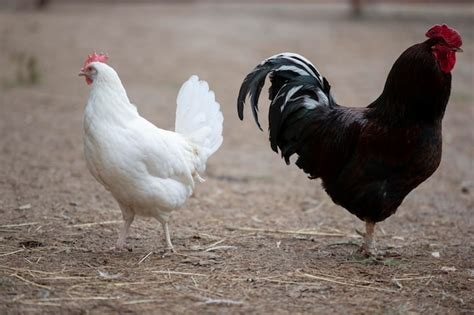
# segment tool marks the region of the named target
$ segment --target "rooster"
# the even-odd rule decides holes
[[[323,187],[334,202],[366,222],[366,230],[360,251],[371,256],[377,253],[372,241],[375,224],[394,214],[406,196],[415,188],[433,174],[440,164],[442,148],[442,121],[450,94],[451,86],[451,73],[456,61],[456,53],[461,51],[462,39],[458,32],[446,25],[435,25],[426,32],[428,39],[406,49],[396,61],[388,75],[383,91],[379,97],[365,108],[344,107],[336,103],[330,92],[331,87],[328,82],[306,58],[293,53],[282,53],[264,60],[243,81],[238,97],[237,106],[239,118],[243,119],[244,104],[248,95],[256,124],[261,128],[258,118],[258,99],[268,74],[270,79],[269,98],[271,102],[269,113],[269,136],[272,150],[280,153],[288,165],[292,155],[297,153],[296,165],[306,173],[310,179],[321,178]]]
[[[116,248],[122,249],[127,247],[126,242],[130,227],[136,215],[155,218],[162,224],[168,249],[173,250],[168,224],[171,212],[183,206],[192,193],[196,182],[204,181],[200,175],[204,172],[208,158],[219,148],[223,140],[222,133],[223,117],[213,92],[209,90],[208,84],[193,76],[183,84],[178,94],[175,127],[175,132],[158,128],[139,114],[136,107],[131,103],[116,71],[107,64],[107,55],[94,53],[87,58],[79,74],[92,88],[85,110],[83,124],[83,134],[85,157],[88,168],[97,181],[109,190],[118,203],[123,216],[124,224],[119,233]]]

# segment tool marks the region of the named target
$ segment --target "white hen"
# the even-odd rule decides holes
[[[171,212],[183,206],[194,190],[195,180],[203,181],[200,175],[205,169],[207,160],[220,146],[223,140],[222,135],[223,116],[212,92],[205,81],[199,81],[198,76],[193,76],[181,86],[177,99],[175,132],[158,128],[139,114],[136,107],[130,102],[120,79],[115,70],[106,64],[107,58],[104,54],[93,54],[88,57],[80,73],[92,87],[84,116],[84,147],[87,166],[92,174],[116,199],[123,214],[124,224],[117,241],[116,248],[124,248],[131,224],[137,215],[157,218],[164,228],[167,247],[173,251],[168,224]]]

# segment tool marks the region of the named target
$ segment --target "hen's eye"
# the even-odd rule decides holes
[[[94,69],[92,67],[88,67],[87,69],[88,71],[92,71]]]

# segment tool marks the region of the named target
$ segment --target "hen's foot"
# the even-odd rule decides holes
[[[170,257],[175,255],[179,255],[177,251],[173,248],[171,248],[167,247],[159,252],[159,253],[162,259],[163,258]]]
[[[112,249],[115,251],[121,252],[126,251],[132,252],[133,250],[132,246],[129,245],[123,242],[117,242],[114,248]]]

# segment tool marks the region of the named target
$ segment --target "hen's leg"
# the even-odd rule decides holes
[[[171,252],[175,252],[174,248],[171,242],[169,227],[168,223],[169,222],[166,221],[162,222],[162,223],[165,235],[166,245],[167,243],[167,249],[173,251]]]
[[[366,232],[364,236],[364,242],[361,248],[360,249],[361,252],[369,256],[373,256],[377,253],[376,252],[374,245],[373,236],[375,227],[375,223],[370,221],[366,221]]]
[[[119,233],[118,239],[116,243],[116,249],[122,250],[121,249],[127,248],[126,241],[127,238],[129,234],[129,229],[134,219],[134,213],[126,209],[121,206],[122,214],[124,221],[124,223]]]

